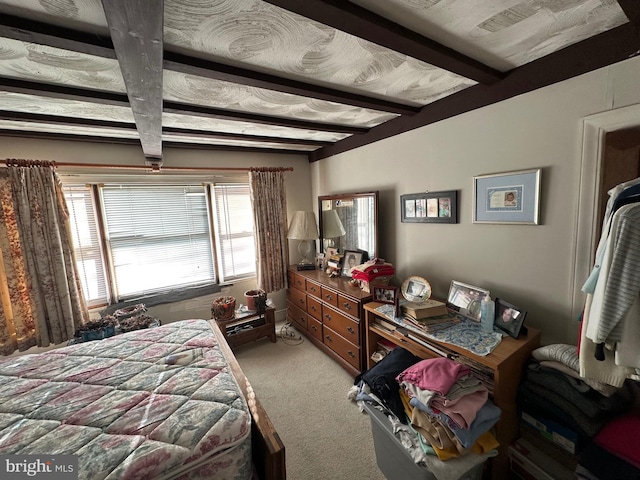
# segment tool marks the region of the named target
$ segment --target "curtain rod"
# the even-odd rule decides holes
[[[295,170],[291,167],[162,167],[158,170],[151,166],[124,165],[114,164],[95,164],[67,162],[45,161],[36,160],[36,161],[27,160],[27,162],[33,162],[33,164],[49,165],[55,167],[85,167],[119,169],[141,169],[156,172],[165,170],[168,171],[254,171],[258,172],[281,171],[283,172]],[[17,159],[2,159],[0,163],[6,166],[7,164],[16,163]]]

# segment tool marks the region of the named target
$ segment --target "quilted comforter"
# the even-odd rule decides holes
[[[43,353],[0,360],[0,454],[72,454],[78,456],[79,479],[187,479],[196,478],[241,479],[251,478],[251,419],[247,404],[222,352],[217,345],[224,339],[218,339],[206,320],[186,320],[154,328],[127,333],[104,340],[82,343]],[[167,356],[194,351],[199,354],[186,365],[167,365]]]

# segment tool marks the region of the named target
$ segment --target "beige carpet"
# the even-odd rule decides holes
[[[253,387],[285,445],[288,480],[331,480],[354,479],[383,480],[383,476],[376,463],[369,417],[347,398],[347,392],[353,384],[353,377],[305,338],[301,342],[290,338],[282,339],[279,335],[277,343],[263,340],[236,348],[235,353],[240,365]]]

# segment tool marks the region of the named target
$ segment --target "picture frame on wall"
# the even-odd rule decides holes
[[[541,169],[526,170],[484,175],[474,177],[473,194],[474,201],[473,212],[473,223],[516,224],[524,224],[535,225],[539,224],[540,187],[541,177]]]
[[[401,222],[408,223],[458,223],[458,213],[457,190],[450,191],[430,192],[401,195]]]

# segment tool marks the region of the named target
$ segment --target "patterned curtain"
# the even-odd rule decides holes
[[[289,256],[287,234],[287,216],[285,182],[283,169],[273,168],[252,168],[249,173],[251,196],[254,214],[254,223],[256,231],[257,269],[258,287],[268,293],[274,292],[286,288],[286,273]]]
[[[88,312],[83,299],[72,251],[67,209],[61,187],[52,163],[48,162],[17,160],[7,160],[7,169],[0,169],[0,254],[0,279],[2,298],[2,308],[0,312],[0,355],[8,355],[17,350],[22,351],[34,346],[44,347],[65,342],[73,336],[77,327],[88,320]]]

